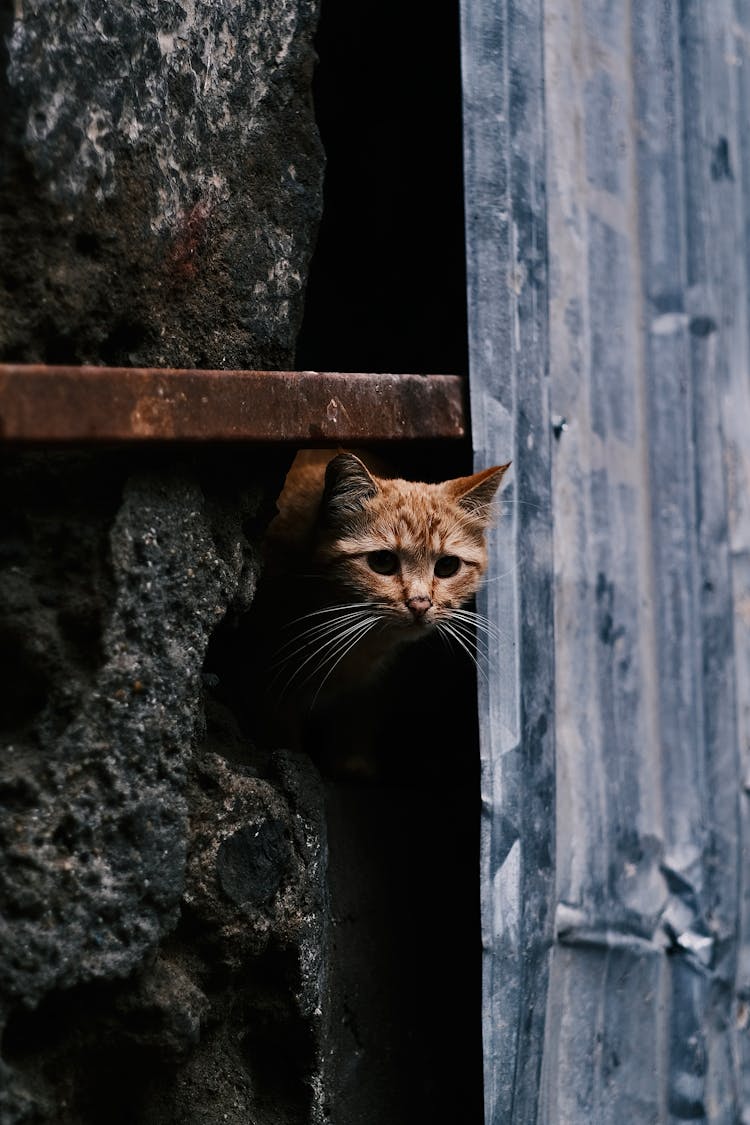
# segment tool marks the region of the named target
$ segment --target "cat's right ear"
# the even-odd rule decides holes
[[[358,457],[350,453],[340,453],[329,462],[326,469],[323,499],[323,514],[329,521],[335,522],[360,515],[367,501],[375,496],[379,490],[378,484]]]
[[[510,465],[509,463],[489,468],[471,476],[447,482],[446,487],[464,510],[481,523],[487,525],[493,518],[493,500]]]

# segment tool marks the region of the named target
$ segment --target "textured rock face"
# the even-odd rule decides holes
[[[14,815],[4,821],[6,866],[3,916],[17,919],[3,944],[7,968],[3,978],[7,998],[35,1003],[52,988],[129,973],[175,920],[185,862],[187,804],[183,794],[186,764],[196,723],[201,664],[210,632],[242,578],[242,558],[222,560],[213,542],[201,493],[186,480],[131,479],[110,527],[83,524],[79,535],[99,539],[95,556],[103,567],[108,552],[111,570],[105,590],[65,555],[76,550],[76,520],[60,495],[43,529],[34,496],[18,522],[17,563],[4,569],[0,579],[6,642],[26,675],[37,681],[39,696],[17,716],[7,763],[6,785],[14,797]],[[68,567],[81,597],[95,603],[101,626],[99,663],[88,648],[80,656],[91,664],[87,683],[72,684],[66,656],[82,610],[66,588]],[[54,555],[56,538],[63,553],[52,575],[38,572]],[[68,722],[60,714],[60,701],[80,695]],[[72,486],[85,495],[85,480]],[[34,542],[35,532],[47,542]]]
[[[0,1123],[187,1125],[273,1120],[274,1125],[322,1122],[320,1023],[324,964],[324,829],[315,771],[288,755],[257,752],[205,657],[224,667],[221,645],[252,600],[259,567],[257,545],[285,468],[267,455],[207,450],[188,456],[183,452],[20,453],[6,456],[0,469],[0,835],[0,1022]],[[0,360],[261,368],[291,366],[306,273],[319,216],[322,161],[309,95],[316,3],[304,0],[0,2]]]
[[[322,159],[309,93],[317,0],[129,0],[113,5],[100,0],[23,0],[3,7],[6,57],[0,59],[3,121],[0,125],[0,248],[4,265],[0,288],[0,358],[14,360],[238,368],[291,366],[306,273],[319,215]]]
[[[0,1009],[5,1027],[1,1122],[245,1122],[272,1108],[274,1123],[321,1120],[315,1092],[323,968],[323,829],[313,768],[282,753],[263,760],[220,698],[203,699],[218,677],[202,673],[208,643],[221,619],[242,615],[252,600],[259,564],[252,529],[262,525],[263,473],[239,456],[202,455],[197,466],[174,468],[165,454],[134,465],[134,455],[20,455],[5,466],[3,507],[7,520],[0,544],[0,647],[6,655],[0,712],[0,840],[4,858],[0,874]]]

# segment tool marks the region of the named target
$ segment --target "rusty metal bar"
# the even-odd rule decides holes
[[[6,442],[60,442],[247,441],[252,442],[343,443],[462,438],[466,432],[463,380],[457,376],[437,375],[159,369],[24,365],[0,365],[0,439]]]

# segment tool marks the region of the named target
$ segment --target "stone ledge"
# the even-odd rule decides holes
[[[0,364],[0,439],[6,442],[84,442],[223,441],[321,443],[345,443],[430,439],[459,439],[465,436],[464,380],[454,375],[373,374],[273,371],[195,370],[24,365]]]

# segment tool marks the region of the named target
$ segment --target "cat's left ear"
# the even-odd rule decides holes
[[[361,460],[352,453],[340,453],[327,464],[323,502],[323,510],[329,518],[335,521],[359,515],[362,511],[366,501],[374,497],[379,491],[378,485]]]
[[[493,501],[505,474],[511,463],[509,462],[503,465],[489,468],[471,476],[459,478],[448,482],[446,486],[461,508],[465,509],[470,515],[484,524],[488,524],[493,518]]]

